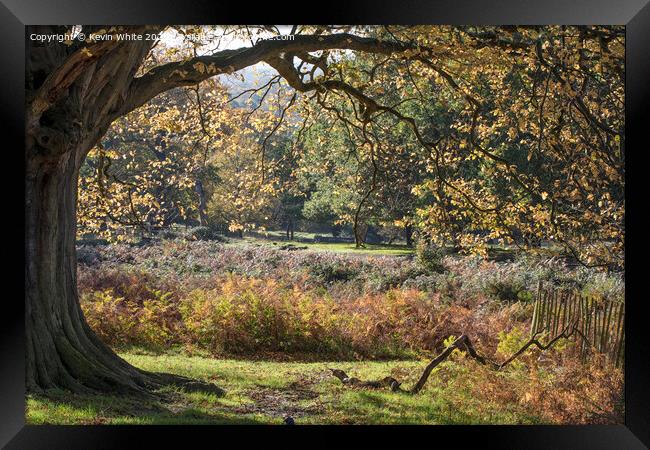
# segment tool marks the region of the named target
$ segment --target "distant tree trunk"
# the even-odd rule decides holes
[[[294,223],[293,218],[289,217],[287,220],[286,232],[286,236],[287,240],[293,240],[294,238]]]
[[[355,244],[356,248],[364,247],[366,239],[368,228],[367,224],[362,223],[359,221],[355,221],[353,228],[353,232],[355,239]]]
[[[195,190],[197,194],[198,198],[198,202],[199,224],[202,226],[208,226],[207,211],[207,203],[206,196],[203,184],[200,178],[197,177],[195,184]]]
[[[405,226],[404,230],[406,242],[406,245],[410,247],[413,245],[413,229],[411,224]]]

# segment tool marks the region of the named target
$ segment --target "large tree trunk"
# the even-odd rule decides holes
[[[44,46],[30,41],[27,66],[27,98],[25,157],[25,248],[26,270],[25,274],[26,386],[29,391],[58,388],[85,393],[99,391],[143,393],[160,384],[185,382],[185,378],[144,372],[130,365],[101,342],[85,321],[78,299],[76,272],[76,218],[78,173],[87,153],[97,142],[114,119],[134,73],[151,44],[93,48],[95,59],[85,59],[80,52],[62,45]],[[87,69],[79,76],[79,67],[85,64]],[[57,32],[45,27],[46,32]]]
[[[58,387],[80,392],[95,390],[129,390],[138,391],[148,385],[144,374],[124,361],[99,340],[89,328],[81,311],[77,295],[75,242],[76,236],[76,205],[79,158],[84,149],[68,149],[58,158],[33,158],[27,161],[26,186],[26,331],[27,336],[26,357],[26,383],[29,390]],[[36,147],[26,151],[32,155],[39,154]]]
[[[199,383],[185,377],[141,371],[127,363],[102,342],[89,327],[83,315],[78,298],[76,272],[76,217],[78,172],[89,145],[95,140],[91,139],[63,150],[58,157],[39,158],[33,155],[47,152],[29,139],[27,143],[27,165],[25,190],[26,290],[25,306],[26,320],[26,388],[31,392],[54,388],[61,388],[80,393],[102,392],[147,393],[153,388],[166,384],[173,384],[221,393],[219,387]]]

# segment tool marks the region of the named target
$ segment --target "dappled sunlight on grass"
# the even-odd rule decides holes
[[[534,404],[513,400],[530,382],[526,369],[493,374],[486,368],[459,355],[435,369],[427,385],[418,395],[382,390],[353,389],[343,385],[330,374],[329,368],[341,368],[349,374],[362,379],[378,379],[388,375],[398,378],[406,389],[416,381],[426,361],[342,362],[289,362],[221,360],[179,354],[171,355],[157,355],[131,352],[120,354],[130,363],[145,370],[175,373],[215,383],[227,391],[223,397],[203,392],[187,392],[171,387],[160,389],[158,400],[143,400],[112,396],[85,396],[56,391],[39,396],[29,396],[27,403],[27,423],[35,424],[281,424],[285,416],[291,415],[298,424],[520,424],[553,423],[557,420]],[[507,384],[514,391],[505,396],[494,395],[494,390],[502,389]]]

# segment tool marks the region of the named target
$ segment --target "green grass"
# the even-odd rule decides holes
[[[307,232],[297,231],[293,233],[295,239],[314,239],[320,233]],[[269,230],[265,232],[271,239],[282,239],[286,237],[286,232],[281,230]]]
[[[339,252],[346,253],[372,254],[377,255],[400,256],[411,255],[415,252],[413,248],[405,245],[391,244],[365,244],[365,248],[356,248],[354,243],[315,243],[311,244],[299,244],[308,247],[308,249],[315,250]]]
[[[29,396],[27,400],[27,423],[32,424],[281,424],[285,415],[291,415],[298,424],[441,424],[538,423],[542,421],[515,405],[501,405],[473,397],[470,392],[471,382],[462,383],[471,361],[447,362],[436,369],[424,390],[416,396],[379,390],[356,390],[342,385],[339,380],[331,376],[328,367],[342,368],[350,375],[365,379],[379,379],[389,374],[403,381],[406,389],[417,379],[425,363],[418,361],[357,362],[318,363],[218,360],[194,356],[141,354],[134,351],[120,355],[138,367],[152,371],[171,372],[215,383],[227,391],[223,397],[201,392],[187,393],[174,388],[165,388],[160,391],[160,400],[145,400],[125,397],[72,395],[61,391],[51,391],[45,395]]]
[[[365,244],[365,248],[356,248],[354,243],[341,242],[337,243],[330,243],[324,242],[316,243],[292,241],[277,241],[269,239],[248,236],[241,239],[231,238],[229,245],[234,245],[251,244],[275,247],[279,247],[285,245],[293,245],[297,247],[306,247],[305,250],[318,251],[325,251],[341,253],[370,255],[387,256],[405,256],[415,254],[414,248],[401,244]]]

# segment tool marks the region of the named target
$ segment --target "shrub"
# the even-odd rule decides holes
[[[434,292],[439,291],[442,282],[444,277],[439,274],[423,275],[418,275],[412,278],[409,278],[404,281],[403,286],[405,288],[418,290],[428,292]]]
[[[440,260],[446,269],[443,273],[429,272],[414,258],[304,251],[286,252],[268,246],[228,245],[210,241],[189,241],[178,239],[144,247],[116,244],[104,247],[82,248],[87,253],[79,263],[78,286],[84,309],[106,341],[117,345],[136,344],[151,347],[182,344],[207,348],[216,353],[265,351],[310,352],[325,355],[353,357],[385,357],[415,352],[430,352],[439,348],[440,340],[447,335],[462,332],[479,337],[484,351],[496,351],[498,332],[531,319],[532,307],[513,300],[532,301],[539,281],[574,280],[583,292],[616,297],[625,293],[622,274],[599,272],[592,269],[569,269],[558,262],[531,258],[499,263],[475,257],[446,256]],[[198,298],[195,312],[190,298]]]
[[[144,300],[141,307],[136,310],[137,328],[137,333],[134,344],[143,345],[157,350],[175,342],[181,326],[179,322],[180,315],[174,302],[172,293],[156,290],[152,290],[152,298]]]
[[[180,317],[172,300],[172,294],[160,291],[152,291],[152,298],[146,299],[141,302],[134,302],[124,298],[115,296],[110,290],[87,293],[81,296],[80,303],[89,326],[108,344],[119,347],[133,345],[138,345],[154,350],[160,350],[173,343],[177,343],[180,324]]]
[[[150,271],[142,270],[126,270],[116,267],[108,267],[103,270],[99,269],[88,269],[79,271],[78,280],[78,286],[80,294],[91,294],[98,291],[107,293],[114,297],[126,299],[131,303],[141,305],[147,300],[155,300],[157,291],[168,292],[177,297],[178,282],[176,277],[169,276],[159,277]]]
[[[508,358],[516,352],[528,341],[529,337],[525,330],[520,327],[515,327],[508,332],[504,330],[498,332],[498,336],[499,342],[497,348],[497,354],[503,359]],[[521,367],[521,361],[516,360],[511,363],[514,368]]]
[[[220,234],[210,227],[206,226],[195,226],[197,227],[190,228],[185,234],[186,239],[190,240],[211,241],[222,241],[225,239]]]
[[[428,244],[423,241],[419,241],[416,247],[417,263],[429,273],[442,273],[445,271],[445,267],[442,261],[445,255],[444,249]]]
[[[80,303],[88,324],[98,335],[102,340],[110,345],[117,346],[124,346],[132,343],[132,339],[137,322],[134,316],[132,307],[127,303],[123,297],[116,297],[109,291],[94,291],[80,296]]]
[[[392,289],[382,293],[360,293],[349,298],[336,299],[321,289],[290,287],[271,279],[260,279],[231,275],[217,280],[211,288],[197,288],[180,297],[173,293],[152,289],[147,286],[131,287],[136,296],[135,300],[115,295],[112,290],[83,293],[82,307],[90,325],[110,344],[115,346],[136,345],[155,350],[172,345],[185,345],[206,350],[216,355],[224,353],[236,354],[260,352],[309,353],[342,358],[385,358],[435,350],[442,337],[459,328],[471,330],[468,324],[460,325],[454,321],[466,317],[466,312],[444,312],[435,297],[416,290]]]
[[[447,256],[436,260],[447,270],[441,273],[425,268],[417,257],[411,258],[305,251],[287,252],[267,246],[231,246],[212,241],[163,240],[155,245],[135,248],[121,243],[103,247],[80,247],[79,272],[80,290],[86,289],[83,285],[88,284],[91,290],[111,288],[117,284],[121,285],[119,297],[137,277],[156,278],[153,288],[171,292],[181,289],[187,292],[196,287],[208,287],[211,277],[227,273],[259,278],[272,278],[290,285],[321,287],[342,294],[348,289],[350,295],[360,292],[384,292],[390,289],[418,289],[433,293],[439,293],[450,302],[478,302],[485,298],[503,301],[532,300],[539,280],[561,287],[570,285],[588,294],[620,299],[624,293],[623,274],[602,272],[585,268],[569,269],[559,261],[548,261],[534,257],[519,258],[514,262],[499,263],[469,256]],[[129,275],[118,275],[122,280],[110,280],[118,269]]]
[[[328,354],[337,354],[343,352],[338,319],[334,313],[335,307],[327,298],[315,297],[295,289],[284,289],[275,283],[252,279],[244,279],[231,276],[215,289],[192,291],[181,303],[180,308],[188,340],[216,353],[250,353],[258,351],[309,352]]]
[[[359,272],[352,266],[342,264],[338,261],[318,261],[309,267],[309,273],[323,283],[331,283],[339,281],[347,281],[351,280],[357,276]]]
[[[498,279],[490,282],[487,285],[487,294],[498,300],[503,301],[512,302],[527,298],[525,290],[526,286],[517,279]]]
[[[182,233],[172,228],[166,228],[159,232],[158,236],[163,239],[170,240],[176,239],[182,237]]]
[[[100,263],[99,254],[95,247],[84,244],[77,247],[77,263],[90,266],[91,265],[96,265]]]

